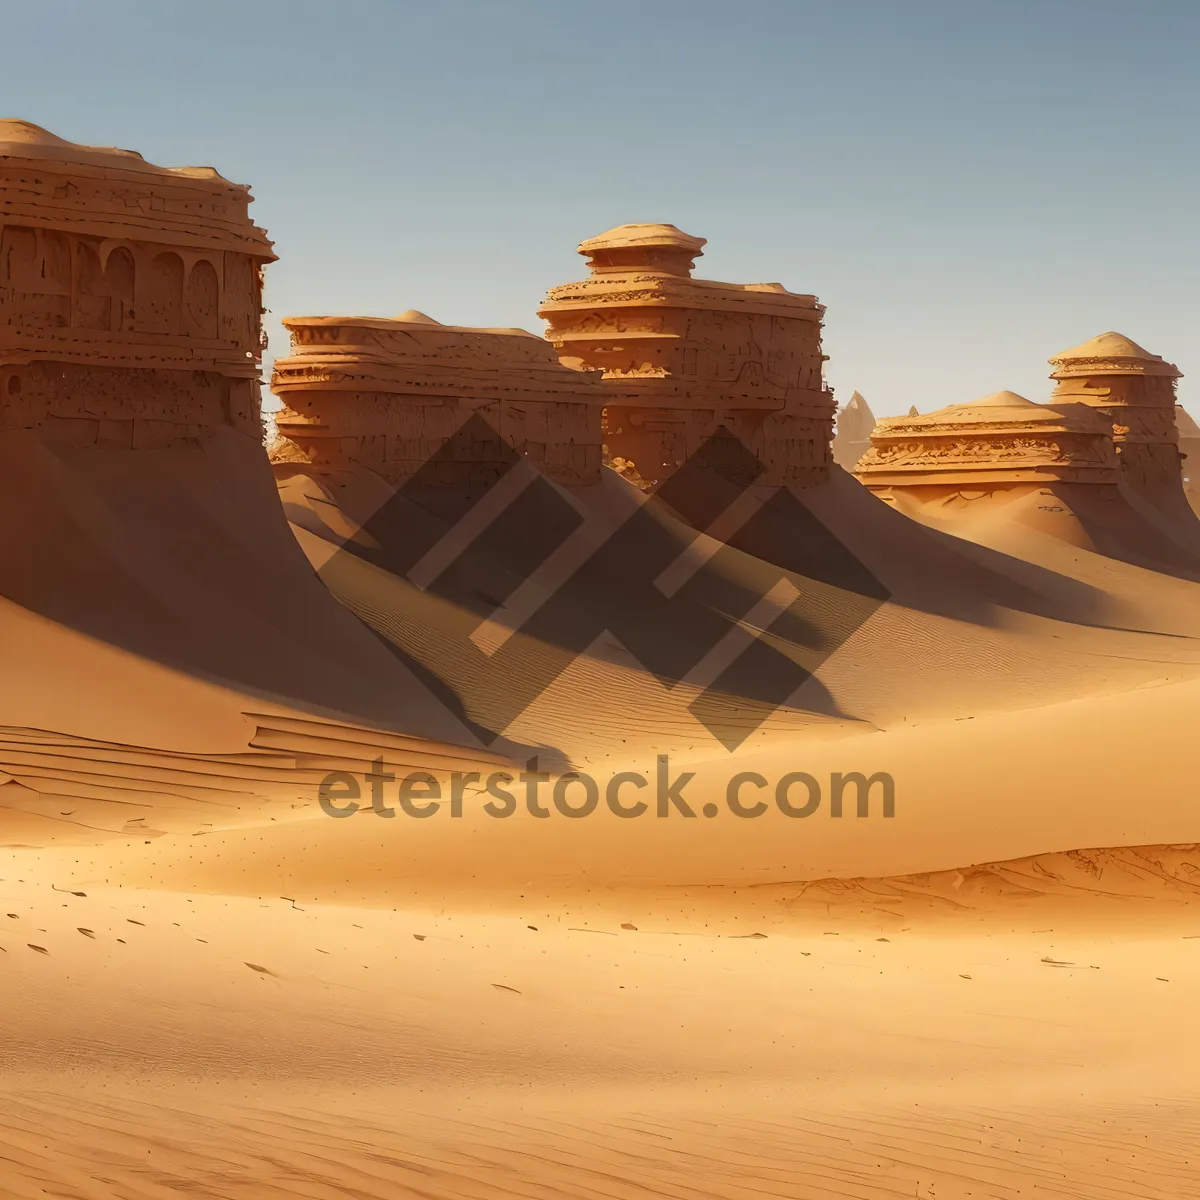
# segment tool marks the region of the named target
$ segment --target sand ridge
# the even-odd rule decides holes
[[[74,146],[26,122],[0,122],[0,789],[0,1195],[90,1200],[207,1197],[795,1197],[848,1200],[1191,1196],[1196,1191],[1194,998],[1200,981],[1200,869],[1190,734],[1200,702],[1200,526],[1184,499],[1171,363],[1112,333],[1052,359],[1059,388],[1047,405],[1009,394],[876,426],[855,477],[832,461],[833,394],[823,376],[822,305],[809,293],[692,278],[704,241],[667,224],[625,225],[579,244],[592,276],[553,288],[541,308],[549,333],[442,325],[425,315],[288,318],[293,353],[276,360],[272,384],[287,405],[268,455],[259,394],[263,272],[275,251],[249,215],[250,192],[205,168],[158,168],[129,151]],[[511,816],[490,815],[487,784],[526,772],[546,796],[582,771],[601,788],[621,774],[655,799],[635,821],[599,803],[585,820],[515,799]],[[400,791],[410,775],[459,792],[443,809],[411,816]],[[878,784],[835,816],[834,779],[848,773]],[[358,797],[346,820],[327,811],[331,779]],[[830,785],[805,816],[787,788]]]

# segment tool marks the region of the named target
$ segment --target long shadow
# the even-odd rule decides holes
[[[488,429],[467,423],[459,446],[452,441],[381,506],[323,567],[320,575],[335,594],[440,688],[447,703],[483,737],[504,730],[581,655],[641,667],[670,690],[685,682],[700,690],[688,707],[731,751],[781,707],[850,720],[815,676],[821,665],[889,600],[915,610],[984,626],[1000,625],[1005,609],[1089,628],[1138,633],[1112,620],[1113,603],[1105,593],[1069,576],[919,524],[889,508],[838,469],[830,486],[805,490],[760,487],[763,467],[738,440],[721,431],[629,515],[522,620],[510,621],[504,606],[585,523],[587,505],[539,476],[454,542],[454,528],[484,505],[520,457],[505,444],[495,446],[486,465],[463,478],[456,457],[488,437]],[[735,532],[667,587],[673,564],[700,546],[699,534],[749,492],[759,501]],[[496,646],[477,645],[478,631],[494,618],[509,622]],[[315,511],[298,505],[288,515],[311,526]],[[336,544],[341,540],[328,529],[313,529]],[[414,571],[426,575],[419,588],[409,579]]]
[[[635,663],[669,690],[688,683],[692,715],[731,750],[803,689],[803,711],[844,717],[814,672],[889,596],[887,589],[827,533],[821,541],[822,555],[802,554],[798,542],[785,565],[756,555],[756,539],[770,538],[761,516],[807,524],[810,551],[820,529],[790,493],[778,491],[732,540],[703,559],[673,587],[663,587],[663,577],[698,541],[698,532],[759,477],[763,469],[735,439],[713,439],[656,493],[630,513],[490,651],[477,644],[475,635],[587,520],[565,494],[540,476],[440,559],[435,575],[418,590],[408,579],[442,549],[455,524],[487,501],[503,470],[447,488],[450,465],[433,460],[404,485],[322,568],[321,576],[339,598],[454,691],[459,708],[484,727],[503,731],[582,654]],[[356,570],[355,562],[369,563],[401,588]],[[467,428],[463,442],[478,446],[482,431]],[[292,514],[298,520],[313,520],[312,509]],[[443,448],[447,456],[462,452],[452,443]]]
[[[48,444],[40,435],[20,431],[0,436],[0,504],[7,516],[0,529],[0,595],[28,612],[149,661],[263,701],[282,704],[341,721],[470,745],[470,734],[444,712],[420,701],[420,692],[391,656],[379,654],[375,639],[328,593],[304,556],[283,515],[271,471],[260,446],[232,431],[198,445],[159,451],[110,451]],[[100,698],[129,684],[120,673],[111,680],[88,678],[77,683]],[[49,672],[67,671],[72,663],[54,662]]]

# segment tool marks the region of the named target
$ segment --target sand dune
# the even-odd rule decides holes
[[[207,168],[159,168],[131,152],[74,146],[24,122],[0,122],[0,637],[6,677],[0,696],[0,1195],[24,1198],[457,1197],[1178,1198],[1197,1193],[1194,999],[1200,980],[1200,857],[1190,736],[1200,701],[1200,524],[1183,506],[1172,365],[1113,333],[1056,357],[1053,404],[1006,394],[877,426],[853,476],[834,464],[818,300],[775,283],[737,285],[691,277],[705,242],[668,225],[623,226],[580,244],[592,277],[555,288],[543,304],[550,334],[446,326],[413,309],[397,318],[297,316],[273,381],[285,404],[268,459],[258,394],[263,268],[275,255],[248,215],[249,192]],[[547,796],[583,771],[596,785],[595,809],[577,821]],[[407,816],[398,777],[419,772],[440,789],[439,810]],[[543,816],[519,794],[503,818],[485,808],[536,766]],[[619,777],[647,806],[635,820],[614,810],[609,785]],[[835,812],[838,773],[875,781]],[[359,808],[329,815],[330,778]]]
[[[1165,576],[1040,531],[1020,529],[1006,540],[1001,529],[986,545],[902,519],[843,475],[824,486],[796,492],[805,512],[849,549],[879,592],[864,595],[853,581],[829,584],[814,572],[803,543],[779,521],[768,519],[750,546],[772,557],[747,556],[734,538],[716,568],[766,589],[784,572],[809,604],[809,621],[793,631],[790,652],[815,668],[814,676],[745,743],[745,750],[796,737],[827,737],[834,723],[845,731],[891,727],[934,718],[973,717],[1196,676],[1196,588],[1183,557],[1179,575]],[[479,618],[389,572],[386,557],[404,559],[412,528],[405,499],[378,501],[393,494],[382,480],[338,488],[305,473],[287,473],[281,491],[305,551],[336,596],[430,671],[453,671],[449,647]],[[611,642],[573,663],[508,732],[520,742],[550,741],[573,763],[649,751],[693,756],[721,748],[687,711],[696,689],[657,685]],[[631,490],[615,479],[601,488],[572,494],[603,530],[611,522],[604,490]],[[470,658],[446,685],[463,692],[483,663]],[[589,698],[585,722],[577,722],[579,695]],[[676,529],[681,552],[695,531]],[[839,644],[838,629],[854,631]],[[470,714],[487,724],[485,711]]]
[[[590,1109],[565,1096],[546,1112],[512,1096],[493,1096],[440,1110],[423,1094],[409,1105],[358,1113],[339,1096],[324,1108],[204,1101],[172,1094],[108,1095],[74,1108],[64,1120],[62,1095],[31,1089],[5,1093],[14,1112],[3,1128],[13,1161],[12,1197],[40,1197],[47,1179],[63,1197],[117,1194],[139,1200],[188,1189],[192,1194],[241,1200],[262,1195],[336,1197],[349,1193],[361,1197],[492,1196],[731,1198],[749,1195],[820,1200],[949,1197],[1093,1196],[1100,1200],[1176,1200],[1192,1186],[1195,1166],[1179,1149],[1197,1137],[1192,1108],[1155,1101],[1135,1105],[1084,1100],[1050,1111],[1002,1097],[990,1104],[933,1103],[868,1110],[773,1106],[764,1113],[661,1110],[647,1104],[633,1111]],[[39,1130],[51,1119],[63,1134],[47,1147]],[[99,1170],[110,1192],[86,1192]]]
[[[372,634],[334,601],[303,558],[280,510],[261,440],[257,376],[261,263],[272,258],[269,241],[247,218],[248,193],[207,169],[168,172],[128,152],[74,147],[23,121],[0,123],[0,183],[11,198],[3,228],[6,320],[0,346],[5,402],[0,427],[0,634],[6,669],[0,708],[2,844],[225,827],[307,801],[321,776],[349,760],[397,750],[396,730],[440,764],[474,762],[479,743]],[[128,196],[141,193],[161,226],[131,214]],[[12,176],[36,172],[37,189],[17,188]],[[176,204],[210,219],[176,220]]]
[[[131,888],[101,860],[77,864],[75,851],[21,856],[22,883],[5,877],[4,969],[19,1003],[7,1016],[1,1132],[8,1195],[153,1197],[182,1191],[203,1196],[774,1196],[1185,1196],[1194,1182],[1194,1095],[1178,1054],[1190,1044],[1200,925],[1195,847],[1038,858],[932,877],[744,889],[716,900],[705,890],[528,900],[520,910],[489,912],[456,896],[454,880],[426,890],[418,907],[382,908]]]

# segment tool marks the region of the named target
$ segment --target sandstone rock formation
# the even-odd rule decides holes
[[[1002,391],[969,404],[952,405],[927,415],[883,418],[870,435],[871,448],[858,464],[857,477],[875,493],[894,489],[983,490],[1038,487],[1054,483],[1088,483],[1114,486],[1120,477],[1115,452],[1106,421],[1082,404],[1037,404],[1012,392]]]
[[[0,838],[89,838],[113,831],[233,823],[271,803],[311,803],[319,777],[352,744],[365,753],[406,740],[428,750],[430,736],[467,745],[473,739],[321,584],[288,530],[262,442],[259,383],[263,265],[275,258],[268,237],[249,219],[250,192],[206,168],[163,168],[130,151],[74,145],[24,121],[0,121],[0,644],[4,646],[5,687],[0,688]]]
[[[832,444],[833,460],[844,469],[852,471],[859,460],[870,448],[870,435],[876,424],[876,419],[865,399],[855,390],[849,401],[838,411],[836,431]]]
[[[1077,347],[1055,355],[1049,360],[1054,369],[1050,377],[1059,382],[1052,397],[1054,401],[1079,401],[1096,409],[1110,424],[1121,467],[1122,479],[1152,504],[1180,513],[1184,511],[1181,468],[1176,422],[1176,381],[1182,376],[1177,368],[1120,334],[1108,331]]]
[[[821,321],[824,310],[814,296],[791,293],[779,283],[740,285],[691,278],[692,267],[706,242],[669,224],[623,225],[579,244],[592,272],[589,279],[552,288],[538,312],[549,324],[548,336],[563,357],[602,370],[606,404],[604,439],[611,459],[621,459],[650,484],[667,478],[722,425],[749,447],[768,469],[762,482],[805,486],[827,479],[835,402],[822,377]]]
[[[1193,1043],[1200,913],[1191,728],[1200,699],[1200,554],[1147,570],[1172,544],[1125,499],[1109,421],[1085,404],[1035,405],[1012,394],[882,424],[861,485],[840,469],[813,486],[739,488],[695,456],[669,474],[702,431],[727,425],[761,451],[775,481],[820,478],[833,410],[819,379],[819,309],[785,293],[702,284],[686,275],[697,247],[659,229],[595,251],[609,265],[555,321],[595,311],[606,382],[564,364],[531,334],[442,328],[426,316],[298,319],[275,382],[288,403],[273,477],[256,425],[257,275],[266,240],[233,218],[213,292],[189,247],[225,194],[216,182],[175,220],[175,172],[139,191],[132,156],[61,145],[43,136],[44,164],[24,156],[0,189],[6,272],[0,471],[0,848],[4,853],[0,1186],[9,1197],[239,1195],[456,1197],[495,1195],[498,1171],[510,1196],[1177,1197],[1195,1193],[1195,1107],[1182,1057]],[[96,167],[127,194],[138,237],[106,247],[107,191],[81,212],[68,208]],[[616,415],[614,468],[599,469],[604,399]],[[648,499],[623,450],[665,483]],[[471,734],[516,762],[480,754]]]
[[[225,423],[261,437],[258,388],[262,266],[275,258],[265,234],[248,219],[249,190],[204,167],[161,168],[130,151],[75,146],[28,122],[0,120],[0,429],[38,428],[71,445],[147,446],[164,444]]]
[[[982,544],[1030,555],[1028,537],[1031,531],[1064,545],[1189,578],[1200,578],[1200,539],[1190,535],[1191,515],[1182,524],[1140,499],[1124,479],[1108,419],[1089,405],[1070,401],[1038,405],[1007,390],[966,405],[952,405],[931,414],[882,419],[871,436],[872,448],[857,465],[856,477],[873,493],[913,519]]]
[[[558,483],[579,484],[598,481],[601,464],[601,416],[603,400],[598,371],[575,370],[561,363],[545,340],[522,330],[444,326],[421,313],[412,311],[393,319],[358,317],[290,317],[283,320],[292,337],[291,355],[276,361],[271,388],[287,407],[275,416],[280,438],[271,449],[274,462],[331,470],[363,465],[396,487],[425,467],[442,482],[481,487],[506,470],[515,451]]]

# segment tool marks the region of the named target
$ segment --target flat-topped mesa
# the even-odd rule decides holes
[[[832,453],[834,461],[845,470],[852,471],[860,459],[870,448],[870,436],[876,424],[876,419],[865,399],[856,390],[848,401],[838,412],[836,422],[836,432],[832,442]]]
[[[1007,390],[968,404],[952,405],[925,415],[881,418],[870,436],[871,448],[858,464],[855,474],[866,487],[879,494],[900,490],[927,497],[958,491],[989,492],[1015,489],[1023,491],[1055,484],[1093,484],[1115,488],[1121,477],[1107,422],[1087,406],[1073,403],[1038,404]]]
[[[0,429],[33,428],[75,444],[127,447],[161,444],[227,423],[261,439],[260,384],[262,266],[275,258],[267,235],[249,219],[250,192],[206,167],[162,168],[131,151],[74,145],[24,121],[2,120],[0,124]]]
[[[1079,401],[1097,410],[1110,425],[1119,458],[1123,480],[1154,502],[1174,503],[1182,498],[1182,475],[1176,423],[1176,381],[1182,376],[1177,367],[1119,334],[1110,331],[1048,360],[1054,369],[1050,377],[1058,382],[1052,401]]]
[[[481,485],[510,466],[514,453],[524,456],[556,482],[575,485],[600,480],[602,391],[598,372],[575,369],[561,363],[547,341],[523,330],[444,326],[414,310],[392,319],[347,316],[289,317],[282,322],[291,334],[291,354],[276,361],[270,387],[287,407],[275,416],[279,437],[270,454],[276,465],[301,464],[328,471],[365,465],[396,486],[421,471],[423,480],[456,485]]]
[[[740,285],[691,278],[692,267],[706,242],[668,225],[624,225],[580,244],[578,252],[589,259],[590,279],[551,288],[538,313],[549,325],[547,336],[563,357],[602,370],[606,401],[604,439],[609,457],[630,462],[645,481],[656,482],[670,475],[722,425],[740,438],[768,468],[761,482],[806,485],[827,480],[835,404],[824,382],[821,325],[824,310],[814,296],[791,293],[778,283]]]

